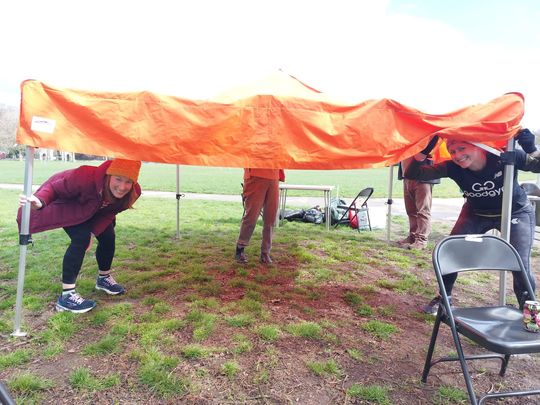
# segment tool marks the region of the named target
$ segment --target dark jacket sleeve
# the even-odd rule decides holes
[[[418,180],[430,180],[439,179],[444,177],[448,177],[446,161],[432,166],[424,165],[420,162],[414,159],[410,163],[406,169],[404,177],[409,179]]]
[[[516,157],[516,167],[521,170],[526,171],[537,173],[540,173],[540,160],[536,158],[531,157],[529,154],[524,154],[524,153],[520,151],[516,151],[516,153],[519,152],[525,155],[524,157],[522,161],[524,163],[520,164],[520,160],[519,153]]]
[[[515,138],[523,150],[524,151],[529,154],[535,152],[537,149],[535,143],[535,135],[528,129],[522,129]]]

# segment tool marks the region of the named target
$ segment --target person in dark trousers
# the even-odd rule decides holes
[[[260,262],[264,264],[268,264],[272,263],[270,252],[272,245],[272,241],[273,227],[276,219],[279,197],[279,180],[284,181],[284,172],[280,169],[244,169],[244,185],[243,194],[245,209],[236,246],[235,259],[238,263],[244,264],[248,262],[247,256],[245,252],[245,248],[249,243],[262,208],[263,212],[263,224]]]
[[[422,153],[417,154],[405,172],[405,177],[413,179],[426,180],[448,177],[454,180],[461,189],[466,200],[451,233],[452,235],[463,234],[482,234],[492,229],[500,230],[501,220],[504,163],[508,157],[508,153],[502,153],[501,157],[488,153],[484,149],[462,140],[451,139],[446,142],[452,160],[429,166],[423,166],[419,163],[425,159],[426,155]],[[510,242],[520,256],[534,291],[535,281],[530,265],[530,258],[535,227],[535,217],[533,209],[523,189],[514,181],[512,195]],[[523,171],[540,172],[540,160],[521,150],[515,150],[515,168]],[[527,291],[518,278],[514,278],[513,287],[520,309],[528,298]],[[428,304],[421,308],[423,312],[435,314],[441,301],[440,294]],[[454,273],[443,277],[446,292],[449,297],[458,274]],[[513,180],[517,180],[517,171]]]
[[[82,298],[76,291],[76,282],[85,254],[90,248],[93,235],[97,240],[96,257],[99,271],[96,281],[95,288],[111,295],[123,294],[126,290],[115,281],[111,274],[111,267],[115,251],[115,224],[116,214],[132,207],[141,194],[141,188],[137,183],[141,162],[121,159],[108,160],[99,166],[83,166],[55,174],[50,178],[30,197],[20,195],[20,206],[17,219],[20,227],[23,206],[27,203],[31,204],[30,233],[35,233],[62,227],[71,240],[63,258],[62,281],[62,293],[56,303],[56,310],[82,313],[92,310],[96,305],[95,301]]]
[[[405,248],[412,249],[422,249],[426,248],[431,230],[431,217],[432,195],[433,184],[440,184],[440,179],[428,180],[422,180],[408,179],[403,177],[403,173],[409,165],[412,158],[400,162],[398,173],[398,179],[403,180],[403,190],[405,207],[409,222],[409,232],[406,238],[398,241],[399,245]],[[433,165],[433,162],[428,153],[422,153],[426,155],[426,159],[420,164],[427,165]]]

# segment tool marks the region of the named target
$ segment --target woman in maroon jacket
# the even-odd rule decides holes
[[[95,288],[111,295],[123,294],[126,290],[112,278],[111,266],[115,251],[115,234],[114,230],[116,214],[130,208],[142,193],[140,187],[137,183],[141,162],[119,159],[106,161],[99,166],[84,166],[55,174],[50,178],[28,199],[24,195],[20,197],[20,205],[31,203],[30,233],[34,233],[62,227],[71,239],[63,260],[63,271],[62,275],[63,291],[56,304],[56,310],[80,313],[89,311],[95,307],[95,301],[82,298],[75,290],[76,282],[86,252],[90,247],[93,235],[98,241],[96,256],[99,272]],[[20,226],[22,209],[19,209],[17,220]]]

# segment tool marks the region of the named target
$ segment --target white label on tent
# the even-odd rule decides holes
[[[32,119],[31,126],[31,130],[34,131],[39,132],[43,132],[51,134],[54,132],[56,121],[52,119],[37,116],[33,116]]]

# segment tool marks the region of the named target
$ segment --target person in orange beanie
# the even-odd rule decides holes
[[[91,246],[92,236],[96,237],[98,244],[95,252],[99,273],[94,287],[111,295],[123,294],[126,290],[115,281],[111,274],[111,267],[115,251],[115,225],[116,214],[132,207],[142,193],[138,181],[141,162],[121,159],[107,160],[99,166],[83,166],[55,174],[41,185],[37,191],[28,198],[24,195],[20,196],[20,207],[17,218],[20,228],[23,205],[31,203],[30,226],[30,234],[62,227],[71,240],[63,259],[62,282],[62,293],[56,303],[56,310],[80,313],[88,312],[96,306],[96,301],[82,298],[75,290],[77,278],[81,268],[85,254]]]

